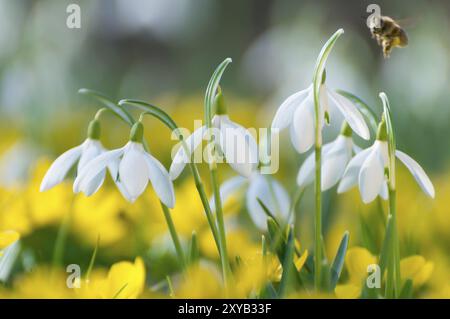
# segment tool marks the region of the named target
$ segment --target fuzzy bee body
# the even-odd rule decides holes
[[[389,57],[390,53],[394,47],[405,47],[408,43],[408,36],[404,30],[396,21],[391,18],[387,16],[380,16],[379,19],[379,24],[376,17],[373,17],[369,22],[369,26],[372,36],[383,49],[383,54],[385,58]]]

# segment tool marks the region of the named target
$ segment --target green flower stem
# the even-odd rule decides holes
[[[219,241],[220,257],[222,269],[223,276],[225,285],[229,282],[231,271],[227,252],[226,235],[222,206],[219,187],[219,184],[217,180],[216,169],[217,166],[214,164],[210,166],[211,185],[212,184],[214,196],[216,211],[216,217],[219,233]]]
[[[390,261],[388,264],[388,281],[392,279],[393,283],[387,283],[393,289],[393,297],[397,298],[400,294],[401,284],[400,261],[399,239],[398,232],[396,206],[396,188],[395,159],[395,150],[396,148],[394,131],[391,119],[389,101],[385,93],[381,92],[379,96],[383,104],[383,118],[386,124],[386,131],[388,146],[389,163],[388,164],[388,177],[389,199],[389,216],[391,217],[392,227],[392,233],[390,247]],[[390,294],[392,298],[392,293],[390,293]]]
[[[322,261],[323,258],[322,253],[323,250],[322,245],[322,214],[321,169],[322,134],[320,124],[320,116],[319,93],[315,92],[314,96],[315,114],[315,181],[314,185],[315,199],[315,237],[314,254],[314,281],[316,290],[320,290],[321,283]],[[316,91],[316,86],[314,86],[314,90]]]
[[[186,261],[184,253],[174,224],[169,210],[168,207],[161,202],[161,205],[169,230],[173,242],[181,265],[184,270],[186,267]]]
[[[75,196],[73,196],[69,207],[67,212],[65,213],[58,230],[57,236],[53,252],[52,261],[53,270],[62,265],[64,250],[72,218],[73,208]]]
[[[320,290],[321,283],[322,261],[323,256],[322,255],[322,211],[321,176],[321,161],[322,141],[321,128],[320,124],[322,119],[321,118],[319,94],[320,87],[323,83],[325,79],[325,67],[326,61],[337,39],[344,33],[344,29],[339,29],[331,36],[322,48],[317,59],[313,80],[314,105],[315,117],[314,115],[315,129],[315,184],[314,188],[315,192],[315,227],[314,276],[314,281],[316,290]]]
[[[214,158],[215,154],[213,154],[210,165],[209,166],[212,186],[215,200],[216,212],[216,219],[219,231],[219,247],[222,270],[225,286],[227,285],[231,275],[231,270],[228,258],[226,239],[226,234],[223,216],[222,205],[220,196],[219,185],[217,181],[216,172],[217,166]],[[215,111],[218,111],[215,108],[217,92],[221,93],[219,86],[220,80],[226,68],[232,61],[230,58],[226,58],[215,70],[208,83],[207,89],[205,94],[204,105],[205,122],[208,129],[211,129],[212,125],[212,117]],[[224,111],[224,105],[223,105],[220,111]],[[213,139],[212,135],[209,140]],[[223,100],[221,100],[222,104]]]
[[[314,281],[316,290],[320,290],[321,279],[322,257],[322,219],[321,208],[322,210],[321,193],[321,140],[316,138],[315,153],[315,182],[314,186],[315,196],[315,237],[314,272]],[[317,129],[316,131],[316,137],[317,135]]]
[[[398,232],[397,220],[396,207],[396,189],[389,189],[389,213],[392,217],[392,230],[393,234],[392,239],[393,243],[391,245],[391,257],[392,259],[390,272],[392,273],[393,287],[394,292],[393,297],[398,298],[400,294],[401,286],[400,263],[399,241]]]

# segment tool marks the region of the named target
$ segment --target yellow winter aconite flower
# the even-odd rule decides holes
[[[142,258],[137,257],[134,262],[124,261],[119,262],[112,265],[105,279],[101,279],[96,282],[95,280],[91,280],[92,284],[92,290],[102,298],[110,299],[114,298],[125,299],[136,299],[143,293],[144,289],[146,275],[145,266]]]
[[[19,239],[20,237],[19,233],[15,231],[9,230],[5,231],[0,231],[0,250],[4,249]]]
[[[91,197],[87,197],[81,194],[76,197],[73,204],[72,211],[71,225],[74,232],[78,234],[81,240],[85,241],[93,245],[96,243],[98,236],[101,238],[100,245],[105,246],[109,245],[118,241],[125,237],[127,231],[125,221],[121,214],[125,209],[124,201],[121,198],[119,193],[114,190],[103,188],[96,194]]]
[[[197,192],[194,181],[191,178],[178,185],[176,183],[176,195],[177,195],[175,207],[171,210],[171,214],[178,233],[182,236],[190,237],[194,230],[198,232],[207,224],[207,220],[205,216],[202,204]],[[166,225],[164,229],[168,229]]]
[[[12,291],[6,292],[6,298],[16,298],[27,299],[31,298],[54,299],[76,298],[75,289],[69,289],[66,283],[68,274],[61,270],[51,270],[46,267],[38,267],[30,272],[20,275],[14,282]]]
[[[424,284],[430,277],[432,273],[435,265],[431,262],[427,262],[423,256],[415,255],[402,259],[400,263],[400,267],[402,280],[411,279],[413,282],[414,287],[418,287]]]
[[[3,254],[3,250],[5,249],[12,244],[17,241],[20,237],[19,233],[15,232],[17,231],[8,230],[6,231],[0,231],[0,256],[1,258]]]
[[[238,256],[248,256],[252,254],[260,249],[260,245],[252,241],[248,232],[247,232],[242,229],[233,229],[227,232],[227,245],[228,253],[230,260],[234,260]],[[207,256],[211,258],[218,259],[219,255],[212,235],[210,230],[208,229],[200,234],[199,238],[200,248],[203,253]]]
[[[367,249],[360,247],[353,247],[348,250],[345,260],[345,265],[349,275],[349,282],[346,284],[337,285],[335,291],[337,297],[340,298],[350,299],[357,298],[360,296],[364,282],[368,274],[367,270],[369,265],[377,263],[377,258],[370,253]],[[424,284],[430,277],[434,267],[433,262],[427,262],[424,257],[417,255],[403,258],[400,263],[400,268],[402,279],[402,281],[409,279],[413,280],[414,287],[418,287]]]
[[[349,282],[346,284],[337,285],[335,289],[336,297],[344,299],[354,299],[359,297],[361,293],[362,288],[364,281],[368,274],[367,269],[369,265],[377,263],[377,258],[370,253],[367,249],[360,247],[354,247],[349,249],[346,255],[345,260],[345,265],[347,269],[349,276]]]
[[[206,266],[199,264],[191,266],[187,269],[186,274],[182,279],[179,287],[175,289],[175,298],[189,298],[193,299],[200,298],[220,298],[224,297],[224,293],[223,288],[220,282],[220,276],[218,272]]]

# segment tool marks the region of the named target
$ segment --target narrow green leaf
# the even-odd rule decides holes
[[[313,80],[314,89],[315,95],[315,99],[319,100],[319,88],[322,80],[322,76],[324,71],[326,62],[331,51],[335,43],[340,36],[344,33],[344,29],[339,29],[332,35],[324,45],[321,50],[318,56],[316,63]]]
[[[90,260],[88,268],[86,273],[85,280],[88,281],[89,281],[90,275],[92,270],[95,263],[96,258],[100,242],[100,235],[98,235],[96,245],[94,249],[93,253]]]
[[[388,138],[389,168],[389,176],[388,180],[390,185],[390,189],[395,190],[395,152],[396,148],[395,135],[391,119],[390,106],[389,101],[385,93],[381,92],[379,96],[382,101],[383,105],[384,115],[386,123],[387,134]]]
[[[263,210],[266,215],[274,220],[277,225],[280,226],[278,222],[273,214],[268,207],[264,204],[260,198],[256,198],[257,200],[257,201]]]
[[[200,253],[199,252],[199,248],[198,243],[197,236],[195,231],[193,231],[191,237],[190,245],[189,246],[188,263],[190,264],[194,264],[198,262]]]
[[[375,134],[377,131],[378,124],[377,121],[377,117],[375,113],[362,99],[355,95],[349,92],[342,90],[336,90],[337,93],[345,97],[350,100],[358,107],[361,112],[368,120],[373,131]]]
[[[268,233],[272,250],[276,252],[280,260],[283,258],[285,249],[284,236],[279,226],[273,218],[269,217],[267,219]]]
[[[213,110],[216,92],[218,88],[221,78],[227,66],[232,62],[232,58],[226,58],[216,69],[211,77],[206,90],[204,102],[204,106],[205,120],[207,127],[210,128],[211,126],[211,121],[213,113]]]
[[[387,221],[385,237],[382,246],[380,254],[380,259],[379,263],[381,274],[383,275],[386,268],[389,262],[389,258],[390,246],[392,239],[392,216],[389,215]]]
[[[168,288],[169,292],[169,296],[172,298],[175,298],[175,295],[172,282],[170,276],[167,275],[166,278]]]
[[[178,137],[182,139],[182,137],[178,129],[178,127],[171,117],[165,112],[161,108],[140,100],[127,99],[123,99],[118,102],[119,106],[129,105],[137,107],[141,109],[145,112],[157,118],[173,131],[177,133]]]
[[[360,219],[361,235],[363,243],[363,246],[367,248],[371,253],[376,253],[376,245],[374,237],[370,226],[366,221],[362,214],[361,214],[359,218]]]
[[[80,89],[79,89],[78,93],[89,96],[94,98],[100,102],[106,107],[112,111],[112,112],[129,125],[132,126],[135,121],[132,115],[124,108],[120,105],[118,105],[109,99],[108,97],[101,93],[90,89],[82,88]]]
[[[342,271],[345,259],[346,252],[348,247],[349,236],[349,232],[347,230],[344,234],[339,246],[335,257],[332,264],[330,272],[330,290],[334,290],[339,279]]]
[[[401,291],[399,298],[402,299],[408,299],[412,298],[413,292],[413,282],[411,279],[407,279],[404,284]]]
[[[290,291],[290,287],[292,283],[290,279],[295,269],[294,264],[295,241],[293,227],[291,226],[289,231],[286,249],[282,262],[283,271],[279,288],[279,294],[281,298]]]
[[[263,257],[265,257],[267,254],[267,247],[266,238],[263,234],[261,237],[261,249]]]

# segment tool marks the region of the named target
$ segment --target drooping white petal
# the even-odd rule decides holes
[[[98,191],[98,190],[102,185],[104,181],[106,173],[106,169],[104,169],[99,173],[94,177],[94,178],[90,180],[90,182],[85,185],[82,190],[83,192],[86,196],[90,196]]]
[[[266,214],[258,201],[259,198],[263,203],[276,218],[280,222],[285,222],[289,213],[290,201],[289,196],[282,186],[277,182],[270,178],[270,186],[267,176],[263,176],[259,174],[252,179],[246,196],[246,205],[250,216],[257,227],[263,231],[267,229],[267,214]]]
[[[70,149],[59,156],[52,164],[46,173],[41,183],[40,187],[40,191],[42,192],[47,190],[62,182],[70,169],[72,168],[81,155],[82,145],[80,145],[71,149]]]
[[[314,181],[315,159],[315,152],[312,152],[305,160],[300,168],[299,172],[297,176],[297,182],[298,186],[302,187],[307,185],[313,182]]]
[[[399,160],[406,166],[413,176],[419,185],[426,194],[434,199],[435,194],[435,190],[433,185],[431,181],[421,166],[413,159],[408,155],[403,152],[396,150],[396,155]]]
[[[362,115],[357,108],[351,101],[344,97],[338,94],[331,90],[328,90],[328,95],[330,99],[334,104],[338,108],[345,118],[345,119],[354,132],[360,136],[364,139],[368,140],[370,137],[370,133],[366,123]]]
[[[332,147],[323,154],[322,171],[322,175],[321,188],[323,191],[327,190],[336,185],[343,175],[346,168],[347,163],[350,161],[352,153],[352,142],[351,138],[340,135],[334,142]]]
[[[83,147],[81,156],[78,163],[77,172],[80,172],[85,165],[90,161],[105,151],[105,150],[99,140],[88,139],[83,143]]]
[[[376,141],[373,146],[371,152],[367,158],[364,162],[361,168],[359,175],[359,187],[362,199],[364,203],[368,203],[374,200],[381,191],[385,178],[384,174],[385,166],[381,151],[381,145],[379,141]]]
[[[291,141],[294,147],[299,153],[303,153],[309,150],[314,143],[315,130],[314,129],[314,107],[312,98],[312,94],[309,94],[302,104],[295,110],[294,115],[293,122],[291,126],[290,132],[291,136]]]
[[[299,187],[305,186],[313,182],[314,181],[315,167],[315,152],[313,151],[305,160],[300,168],[299,172],[297,176],[297,183]],[[323,145],[322,150],[322,158],[325,158],[327,153],[333,146],[335,142],[335,141]]]
[[[145,152],[145,158],[147,163],[148,173],[149,178],[154,189],[160,199],[167,207],[172,208],[175,206],[175,197],[173,185],[168,173],[164,166],[155,158],[151,155]]]
[[[221,116],[220,127],[220,146],[227,162],[236,172],[245,177],[249,177],[256,168],[258,161],[258,149],[257,144],[254,138],[250,133],[250,132],[241,126],[229,120],[227,116]]]
[[[272,129],[276,129],[281,130],[287,127],[292,121],[295,109],[302,103],[312,89],[312,86],[310,86],[306,89],[295,93],[287,98],[281,105],[278,109],[273,120],[271,125]]]
[[[389,195],[388,189],[387,182],[383,182],[383,185],[382,186],[379,194],[382,199],[386,200],[388,199]]]
[[[113,161],[118,159],[124,152],[124,148],[120,148],[122,149],[118,149],[105,152],[95,158],[88,163],[79,171],[74,183],[73,188],[74,193],[77,193],[81,191],[85,192],[93,179],[95,179],[98,175],[100,173],[105,170],[109,163]]]
[[[131,202],[133,202],[143,193],[148,183],[149,178],[148,165],[145,156],[145,152],[141,143],[130,142],[128,147],[125,151],[122,159],[119,165],[119,177],[125,188],[131,198]]]
[[[186,145],[188,149],[189,153],[187,154],[182,146],[178,149],[174,157],[169,171],[171,180],[174,180],[180,175],[184,168],[187,163],[189,163],[191,155],[195,150],[201,143],[205,132],[205,126],[202,126],[193,132],[185,141]]]
[[[362,165],[372,150],[372,146],[360,152],[353,157],[348,164],[343,176],[339,184],[337,192],[341,193],[345,192],[353,187],[358,184],[359,173]]]
[[[353,143],[353,147],[351,148],[353,148],[353,152],[356,154],[360,153],[362,150],[362,148],[357,145]]]
[[[220,196],[222,204],[223,205],[224,205],[230,196],[236,192],[240,191],[243,186],[248,182],[248,179],[241,176],[236,176],[227,180],[221,184],[220,189]],[[210,206],[213,211],[215,210],[215,201],[214,197],[211,197],[210,201]]]
[[[110,161],[108,165],[108,169],[112,178],[122,195],[129,201],[132,201],[131,197],[123,185],[124,184],[120,181],[119,174],[119,168],[120,160],[118,157],[117,159]]]

